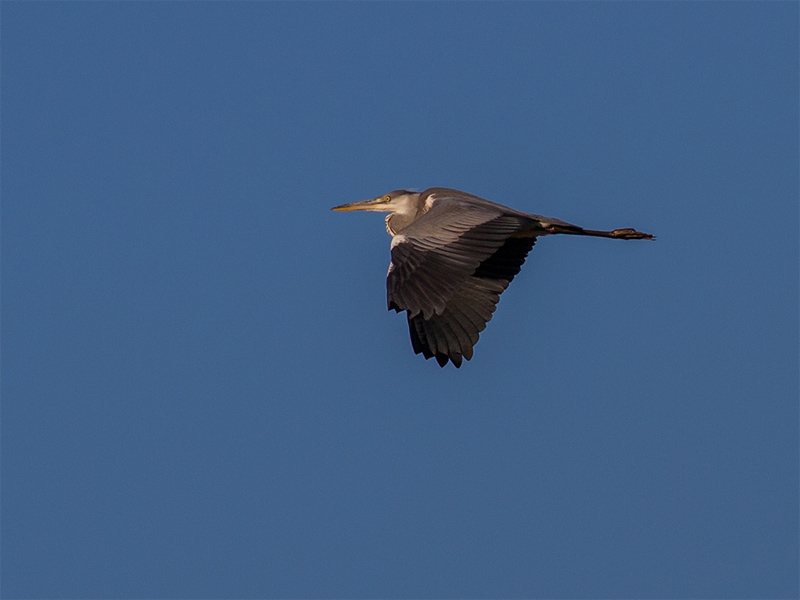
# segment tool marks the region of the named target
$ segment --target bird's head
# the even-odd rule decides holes
[[[376,198],[340,205],[332,208],[333,211],[354,211],[358,210],[413,214],[417,213],[420,195],[420,193],[411,192],[407,190],[396,190]]]

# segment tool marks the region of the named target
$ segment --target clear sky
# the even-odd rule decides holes
[[[798,2],[507,3],[3,2],[1,15],[2,251],[2,596],[8,598],[790,598],[798,595]],[[380,214],[330,213],[330,207],[402,188],[453,187],[514,207],[596,229],[632,227],[658,235],[656,243],[556,236],[539,240],[478,344],[473,359],[457,371],[413,354],[404,317],[386,311],[385,283],[390,243]]]

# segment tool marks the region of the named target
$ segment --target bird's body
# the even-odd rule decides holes
[[[331,210],[367,210],[387,212],[386,229],[392,237],[391,260],[387,277],[387,307],[398,312],[406,310],[413,350],[427,358],[435,358],[442,368],[449,361],[459,368],[463,358],[471,359],[474,345],[494,312],[500,296],[520,270],[537,237],[557,233],[628,239],[653,239],[652,235],[629,229],[606,231],[587,230],[559,220],[521,212],[457,190],[442,188],[432,188],[420,193],[398,190],[375,199],[338,206]]]

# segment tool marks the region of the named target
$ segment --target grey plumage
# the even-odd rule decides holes
[[[628,239],[653,239],[652,235],[629,229],[606,231],[586,230],[559,220],[521,212],[457,190],[442,188],[432,188],[420,193],[398,190],[374,199],[337,206],[331,210],[368,210],[390,212],[386,219],[387,230],[392,236],[391,261],[387,278],[387,307],[397,312],[406,311],[413,350],[426,358],[435,358],[442,368],[449,361],[459,368],[464,358],[470,360],[481,332],[492,317],[500,296],[519,272],[537,237],[556,233]]]

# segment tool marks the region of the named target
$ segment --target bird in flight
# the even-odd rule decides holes
[[[521,212],[458,190],[443,188],[431,188],[419,193],[400,189],[373,199],[336,206],[333,211],[352,211],[357,210],[389,212],[385,219],[387,232],[392,236],[391,259],[387,276],[388,310],[406,311],[413,350],[427,359],[434,358],[442,368],[450,361],[458,369],[464,359],[471,360],[473,348],[494,312],[500,296],[519,272],[538,236],[564,234],[624,239],[654,239],[653,235],[630,229],[607,231],[588,230],[557,219]]]

